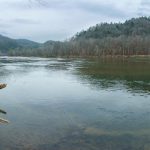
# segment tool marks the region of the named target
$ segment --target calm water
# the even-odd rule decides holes
[[[7,83],[8,87],[0,91],[0,107],[9,113],[5,116],[1,115],[1,117],[11,120],[9,125],[0,125],[0,149],[3,150],[101,150],[150,150],[150,61],[138,60],[130,61],[132,60],[125,61],[104,60],[100,61],[96,60],[72,59],[53,59],[31,58],[20,58],[0,57],[0,82]]]

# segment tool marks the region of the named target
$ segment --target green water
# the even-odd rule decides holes
[[[0,90],[0,107],[8,112],[7,116],[2,115],[0,116],[11,121],[8,125],[0,125],[0,150],[133,150],[150,150],[150,60],[98,60],[76,59],[66,59],[22,58],[0,57],[0,82],[6,83],[8,84],[7,88]]]

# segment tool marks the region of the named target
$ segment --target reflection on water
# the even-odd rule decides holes
[[[0,125],[0,149],[15,150],[72,150],[115,150],[126,149],[143,150],[141,149],[148,150],[150,146],[150,75],[149,62],[127,61],[102,61],[92,60],[70,59],[53,59],[31,58],[18,58],[2,57],[0,60],[0,82],[8,83],[8,87],[4,90],[0,91],[0,106],[8,112],[8,116],[3,116],[12,122],[8,125]]]
[[[94,60],[90,61],[91,60],[84,62],[84,65],[80,69],[80,73],[82,80],[86,79],[87,81],[96,86],[98,86],[104,88],[109,88],[113,86],[113,88],[119,84],[119,86],[118,88],[122,88],[122,86],[121,85],[126,86],[127,89],[134,93],[139,93],[139,94],[143,92],[145,93],[149,93],[150,91],[150,61],[145,61],[125,60]],[[120,83],[122,84],[120,85],[119,83]]]

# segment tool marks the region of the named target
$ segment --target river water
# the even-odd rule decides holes
[[[7,111],[7,115],[0,114],[2,118],[8,119],[10,123],[6,125],[0,125],[0,149],[3,150],[100,150],[150,150],[150,61],[146,60],[93,60],[81,59],[41,58],[4,57],[0,57],[0,82],[7,83],[7,88],[0,90],[0,108]]]

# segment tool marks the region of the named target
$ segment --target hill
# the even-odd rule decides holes
[[[56,41],[48,41],[42,44],[37,43],[29,40],[23,39],[16,40],[8,38],[9,37],[0,36],[0,51],[8,55],[19,56],[28,56],[51,57],[91,57],[111,56],[115,56],[122,55],[120,56],[141,55],[150,55],[150,17],[142,17],[138,18],[135,18],[128,20],[123,23],[101,23],[89,28],[88,30],[82,31],[78,33],[69,40],[64,42]]]
[[[19,46],[25,48],[38,48],[40,45],[40,43],[39,43],[25,39],[17,39],[16,41]]]
[[[14,49],[18,47],[18,45],[16,41],[17,40],[14,40],[10,38],[0,35],[0,51],[3,53],[5,53],[9,50]]]
[[[105,56],[116,56],[120,55],[124,56],[137,55],[150,55],[150,18],[148,17],[141,17],[139,18],[133,18],[124,22],[125,23],[101,23],[89,28],[88,30],[84,30],[78,33],[74,36],[68,41],[62,42],[58,42],[50,41],[45,43],[50,43],[48,44],[44,44],[39,51],[42,53],[43,50],[44,57],[58,56],[71,57],[89,57],[94,56],[98,57]]]
[[[83,31],[76,34],[76,35],[72,38],[77,40],[79,39],[83,39],[81,38],[87,39],[91,38],[96,39],[102,39],[107,37],[111,37],[128,36],[149,36],[150,34],[150,18],[145,17],[142,17],[138,18],[133,18],[130,20],[125,21],[127,22],[121,23],[112,23],[108,24],[108,23],[97,24],[96,26],[90,27],[87,31]]]
[[[19,49],[22,50],[20,49],[34,48],[38,48],[40,45],[41,44],[33,41],[32,41],[24,39],[14,39],[1,35],[0,36],[0,52],[3,54],[7,54],[9,52],[17,50],[15,49]]]

